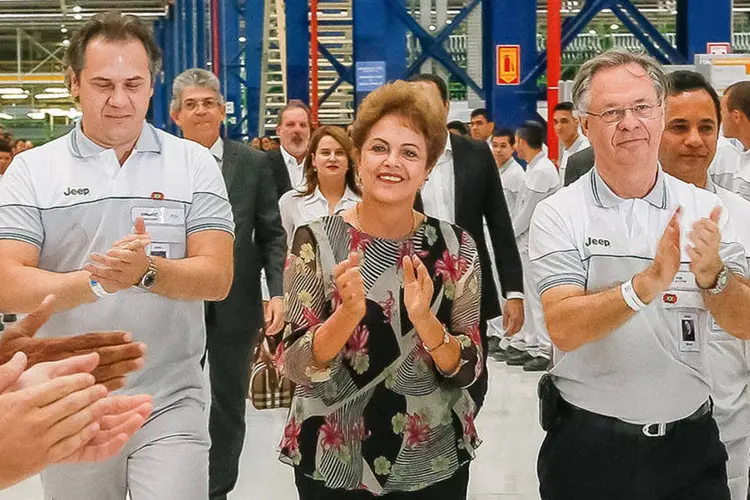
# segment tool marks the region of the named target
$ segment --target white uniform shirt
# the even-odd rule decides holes
[[[528,232],[534,211],[539,202],[553,194],[559,187],[557,170],[543,150],[528,164],[526,171],[525,182],[520,195],[515,216],[512,221],[518,247],[520,252],[526,252],[528,245]]]
[[[211,147],[209,150],[219,166],[219,167],[223,169],[223,165],[224,145],[223,140],[220,136]]]
[[[448,136],[444,151],[439,158],[436,165],[430,173],[421,190],[424,211],[426,215],[453,223],[455,223],[455,182],[453,158],[453,153],[450,138],[450,133],[447,132]]]
[[[519,163],[512,157],[500,168],[500,174],[504,195],[510,216],[512,221],[515,218],[518,208],[520,196],[525,183],[526,173]]]
[[[151,240],[150,253],[172,259],[185,258],[187,237],[209,229],[233,233],[234,225],[224,181],[214,159],[206,148],[194,142],[175,137],[144,123],[140,137],[127,161],[121,166],[114,150],[101,148],[84,135],[79,124],[68,134],[16,157],[0,184],[0,239],[26,242],[41,249],[38,268],[57,273],[66,273],[82,269],[93,252],[106,253],[114,242],[133,232],[135,218],[144,217]],[[152,394],[156,411],[186,397],[204,401],[203,378],[200,361],[205,349],[206,337],[203,302],[171,299],[134,287],[71,310],[54,314],[39,333],[40,338],[92,331],[121,330],[132,332],[134,340],[148,345],[145,367],[129,375],[125,394]]]
[[[708,399],[710,388],[707,348],[710,317],[689,267],[690,258],[687,254],[688,235],[696,221],[709,215],[715,206],[724,204],[718,196],[669,176],[659,169],[655,186],[643,199],[622,199],[612,192],[594,169],[576,182],[539,204],[532,223],[529,248],[533,277],[541,294],[557,286],[570,285],[593,291],[606,290],[630,279],[651,264],[663,232],[676,209],[681,205],[682,265],[672,285],[628,321],[599,341],[588,343],[568,353],[555,348],[555,365],[551,372],[563,398],[572,404],[593,412],[640,424],[675,421],[689,416]],[[746,277],[748,266],[745,254],[725,210],[719,224],[722,237],[720,257],[732,271]],[[694,324],[695,340],[691,346],[684,346],[682,327],[685,320]]]
[[[580,134],[576,140],[571,146],[570,148],[564,148],[561,157],[559,165],[559,172],[560,186],[564,186],[565,173],[570,156],[587,148],[590,147],[590,143],[586,136]]]
[[[304,175],[304,171],[305,159],[302,163],[298,163],[296,159],[291,154],[287,152],[283,146],[280,149],[281,153],[288,171],[290,181],[292,188],[304,188],[306,183]]]
[[[281,197],[279,202],[282,224],[287,234],[288,249],[292,247],[293,238],[296,228],[322,217],[329,215],[331,211],[327,200],[318,187],[313,194],[303,197],[297,196],[301,193],[296,190],[290,190]],[[333,213],[338,213],[353,207],[362,199],[347,187],[342,198],[334,208]]]
[[[750,388],[749,343],[733,336],[722,330],[715,322],[711,321],[709,327],[709,366],[712,388],[711,392],[715,405],[713,413],[719,427],[723,441],[729,441],[750,435]],[[706,189],[718,195],[725,204],[734,227],[737,231],[739,243],[745,248],[746,257],[750,257],[750,223],[750,203],[739,196],[721,187],[714,185],[709,178]]]

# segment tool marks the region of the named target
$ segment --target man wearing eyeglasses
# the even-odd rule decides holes
[[[540,383],[542,425],[548,432],[539,454],[538,469],[542,499],[666,500],[670,499],[729,500],[725,453],[712,412],[707,346],[711,316],[724,331],[741,339],[749,336],[747,308],[750,297],[739,281],[749,271],[745,256],[720,197],[663,173],[658,161],[668,80],[662,68],[650,57],[612,50],[583,64],[574,84],[573,101],[583,115],[582,126],[593,147],[597,166],[573,185],[539,204],[531,224],[530,257],[554,351],[554,367]]]
[[[220,128],[225,116],[225,107],[218,78],[211,72],[201,69],[188,69],[174,80],[171,115],[187,139],[197,142],[208,148],[223,174],[235,222],[234,281],[228,296],[222,301],[206,302],[207,345],[212,398],[209,431],[212,442],[209,455],[210,500],[225,500],[237,481],[240,455],[244,444],[246,399],[249,382],[249,372],[253,348],[264,319],[260,286],[260,271],[264,268],[271,297],[267,307],[266,329],[269,334],[278,333],[283,325],[282,273],[286,255],[286,234],[281,223],[274,181],[266,155],[237,142],[221,139]]]

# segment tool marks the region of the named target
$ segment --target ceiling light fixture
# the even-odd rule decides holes
[[[22,93],[20,94],[6,94],[0,95],[0,98],[7,100],[24,100],[28,98],[28,95]]]
[[[0,88],[0,95],[7,94],[23,94],[23,91],[24,92],[22,88]]]

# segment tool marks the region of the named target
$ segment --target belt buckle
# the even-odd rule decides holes
[[[667,423],[652,423],[651,424],[647,424],[642,427],[642,431],[645,436],[651,438],[658,437],[662,437],[666,435]]]

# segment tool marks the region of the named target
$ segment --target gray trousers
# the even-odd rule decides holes
[[[208,458],[210,443],[207,426],[207,414],[202,403],[192,399],[183,399],[157,413],[134,436],[126,445],[120,455],[102,463],[52,466],[45,470],[41,475],[46,500],[124,500],[129,492],[131,500],[208,500]]]
[[[729,458],[727,464],[728,483],[732,500],[746,500],[748,497],[748,467],[750,467],[750,437],[745,436],[738,439],[724,442]]]

